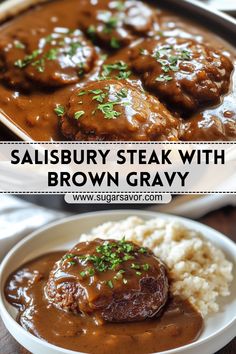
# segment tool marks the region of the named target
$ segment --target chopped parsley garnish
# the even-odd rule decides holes
[[[89,92],[94,94],[97,95],[102,93],[103,91],[100,89],[96,89],[92,90],[89,90]]]
[[[74,117],[76,120],[80,119],[85,113],[86,112],[82,110],[80,111],[75,112]]]
[[[109,64],[104,64],[102,67],[102,71],[100,79],[104,80],[105,79],[110,78],[114,71],[116,74],[116,76],[114,76],[118,79],[128,79],[131,74],[131,71],[130,71],[128,66],[127,63],[126,63],[122,61],[117,61],[117,62]]]
[[[173,79],[172,76],[168,75],[161,74],[160,76],[156,78],[156,81],[160,82],[164,82],[171,81]]]
[[[114,287],[113,282],[110,280],[108,282],[107,280],[107,284],[112,290]]]
[[[78,49],[82,47],[82,45],[80,41],[76,42],[72,42],[69,44],[69,48],[68,52],[69,56],[73,57],[74,56],[75,56],[78,50]]]
[[[36,68],[39,73],[44,72],[45,68],[46,61],[50,61],[57,60],[60,53],[71,58],[77,54],[78,49],[82,47],[82,43],[77,39],[77,35],[76,31],[69,31],[65,33],[60,33],[55,37],[51,34],[44,38],[44,47],[39,49],[34,50],[32,53],[26,55],[23,59],[19,59],[15,61],[14,65],[19,68],[22,69],[30,65]],[[15,40],[14,44],[16,48],[24,49],[26,47],[20,42]],[[80,71],[78,72],[79,76],[84,74],[83,67],[83,63],[79,63]],[[46,51],[45,46],[49,44],[53,47]]]
[[[147,50],[143,48],[140,49],[140,54],[143,55],[144,55],[144,56],[149,54],[148,50]]]
[[[145,271],[149,270],[150,267],[149,264],[145,264],[143,265],[142,266],[143,270]]]
[[[81,265],[85,268],[79,273],[82,278],[86,278],[93,277],[96,273],[103,272],[107,272],[114,271],[114,275],[112,278],[105,282],[112,290],[116,282],[123,282],[123,284],[127,284],[128,282],[127,276],[130,272],[134,272],[137,276],[142,276],[143,271],[147,271],[150,269],[150,265],[146,263],[142,264],[136,262],[132,262],[124,267],[121,266],[127,261],[134,259],[138,260],[140,256],[140,253],[146,253],[147,249],[143,247],[135,247],[131,242],[127,242],[124,237],[119,241],[112,241],[106,240],[102,243],[97,246],[95,250],[92,254],[82,254],[82,255],[70,253],[65,255],[61,260],[67,260],[67,264],[72,265]]]
[[[114,49],[119,49],[121,45],[120,44],[119,40],[114,37],[113,36],[110,42],[111,47]]]
[[[104,118],[109,119],[114,119],[120,116],[122,114],[119,112],[114,110],[114,106],[118,104],[118,102],[107,102],[98,105],[97,110],[99,110],[103,113],[104,117]]]
[[[65,110],[64,106],[60,105],[57,105],[55,109],[54,108],[54,112],[58,115],[56,116],[61,117],[65,114]]]
[[[114,108],[118,105],[125,106],[129,105],[129,101],[124,101],[124,99],[128,97],[128,91],[126,88],[122,88],[120,91],[115,93],[114,95],[115,95],[114,99],[110,100],[108,99],[110,87],[106,86],[104,90],[100,89],[97,89],[85,91],[85,90],[78,93],[78,96],[83,96],[86,94],[92,95],[92,100],[98,102],[96,109],[91,113],[95,114],[96,111],[101,111],[104,116],[105,119],[114,119],[120,116],[122,114]],[[80,113],[85,111],[79,111],[79,119],[82,114]],[[80,105],[84,102],[80,101],[79,103]]]
[[[155,59],[161,65],[161,69],[163,73],[159,75],[156,79],[157,82],[167,82],[172,80],[173,78],[170,74],[170,72],[176,72],[179,70],[179,66],[180,62],[184,61],[188,61],[191,60],[191,52],[185,49],[181,50],[175,49],[173,45],[167,45],[155,50],[151,55],[148,50],[141,48],[140,50],[140,54],[143,55],[147,56],[149,55]]]
[[[62,259],[63,260],[74,258],[77,256],[74,254],[67,254],[63,256]]]
[[[117,91],[117,96],[121,98],[127,98],[128,94],[128,90],[126,88],[122,88],[118,93]]]
[[[125,9],[125,5],[124,1],[115,1],[113,7],[114,5],[114,9],[117,9],[119,11],[123,11]]]
[[[31,66],[35,66],[38,72],[44,72],[45,66],[45,60],[46,59],[42,58],[38,60],[37,60],[31,64],[33,65]]]
[[[76,255],[72,254],[67,254],[62,257],[63,262],[64,260],[68,260],[68,264],[71,265],[75,265],[77,264],[75,260],[76,260]]]
[[[45,42],[47,43],[51,43],[54,39],[52,34],[51,34],[46,37],[45,38]]]
[[[140,265],[138,264],[132,263],[131,266],[132,269],[140,269]]]
[[[139,250],[139,254],[140,253],[144,254],[148,252],[147,248],[143,247],[142,246]]]
[[[89,35],[91,39],[94,39],[96,34],[96,27],[94,25],[90,25],[92,26],[89,26],[87,30],[87,34]]]
[[[78,65],[79,69],[80,68],[78,72],[79,76],[83,76],[84,74],[84,65],[81,61]]]
[[[108,18],[104,20],[104,25],[103,32],[106,33],[111,33],[113,29],[114,30],[117,27],[119,19],[118,18],[114,16],[112,16],[108,17]]]
[[[88,92],[95,95],[93,96],[92,100],[95,100],[99,102],[100,103],[102,103],[107,96],[107,93],[105,93],[100,89],[97,89],[93,90],[89,90]]]
[[[87,272],[89,275],[90,276],[94,276],[95,272],[96,271],[92,268],[89,268],[87,271]]]
[[[123,261],[126,261],[134,259],[134,256],[127,254],[123,257]]]
[[[103,102],[107,95],[106,93],[99,93],[101,94],[96,94],[98,95],[93,96],[93,100],[95,100],[99,102],[99,103],[103,103]]]
[[[80,91],[78,94],[78,96],[82,96],[86,94],[88,92],[84,91]]]
[[[182,50],[180,55],[181,55],[182,60],[191,60],[191,53],[187,50]]]
[[[125,270],[122,269],[118,271],[114,277],[115,280],[119,280],[123,278],[123,274],[125,273]]]
[[[59,49],[57,48],[52,48],[45,54],[45,58],[49,60],[56,60],[58,55]]]
[[[19,40],[15,40],[14,43],[15,48],[20,49],[25,49],[25,45],[21,42]]]
[[[15,66],[22,69],[23,68],[24,68],[30,64],[34,59],[38,57],[38,56],[41,52],[40,50],[36,50],[31,53],[32,54],[27,55],[22,59],[17,59],[19,60],[15,61]]]

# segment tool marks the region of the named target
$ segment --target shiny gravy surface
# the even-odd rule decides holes
[[[10,304],[17,308],[19,312],[18,317],[18,322],[27,330],[36,336],[52,344],[65,348],[86,353],[107,354],[112,352],[118,354],[136,353],[141,354],[156,352],[178,347],[195,341],[199,336],[203,327],[203,320],[199,313],[191,306],[189,302],[176,298],[171,298],[158,319],[131,323],[115,323],[100,325],[96,325],[94,321],[89,318],[60,310],[48,302],[45,296],[45,286],[50,272],[55,262],[63,256],[66,252],[55,252],[44,255],[29,262],[21,267],[9,277],[5,287],[5,295]]]

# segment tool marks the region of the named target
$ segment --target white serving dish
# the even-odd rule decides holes
[[[236,279],[235,269],[236,271],[236,245],[224,235],[208,227],[197,222],[180,217],[170,216],[171,215],[150,212],[130,210],[124,210],[120,211],[112,211],[89,213],[71,217],[45,227],[33,233],[16,245],[8,254],[2,263],[0,270],[0,311],[4,324],[15,339],[33,354],[75,354],[76,352],[57,347],[37,338],[25,330],[15,321],[16,311],[12,306],[7,303],[4,296],[4,285],[8,277],[14,270],[25,262],[44,253],[57,250],[69,248],[79,241],[79,236],[83,233],[100,224],[109,221],[117,221],[135,215],[147,219],[159,216],[160,218],[175,219],[183,223],[186,227],[197,230],[203,233],[206,238],[221,249],[226,255],[228,259],[234,262],[234,279]],[[205,327],[203,333],[197,341],[183,347],[163,352],[161,354],[196,354],[200,353],[209,354],[213,354],[232,340],[236,332],[236,283],[235,280],[231,286],[231,295],[225,298],[220,300],[220,312],[212,315],[205,319]]]

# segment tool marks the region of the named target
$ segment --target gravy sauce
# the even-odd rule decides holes
[[[98,58],[93,70],[82,78],[78,84],[70,84],[57,89],[49,88],[39,89],[35,83],[35,89],[26,94],[13,87],[9,88],[6,85],[0,84],[0,111],[13,122],[30,137],[35,140],[46,141],[65,140],[59,129],[60,119],[55,113],[55,107],[59,106],[66,106],[73,90],[96,78],[101,70],[103,59],[99,59],[100,55],[104,54],[108,55],[109,60],[117,57],[116,53],[96,47]],[[230,91],[221,99],[221,103],[198,112],[187,119],[182,120],[177,113],[172,111],[173,114],[177,116],[181,123],[180,140],[192,141],[195,140],[236,140],[236,103],[235,72],[232,77]],[[80,28],[80,24],[83,20],[78,0],[57,0],[42,5],[38,5],[13,19],[1,27],[1,36],[9,35],[13,36],[22,31],[27,33],[28,29],[40,28],[47,34],[51,33],[56,27],[72,29]],[[193,39],[201,43],[210,44],[213,48],[218,49],[231,58],[231,60],[235,65],[235,50],[228,44],[206,29],[182,17],[177,16],[168,11],[150,7],[158,16],[159,31],[164,36],[186,38]],[[118,50],[118,58],[125,61],[129,47],[132,43],[125,50]],[[139,86],[143,87],[138,77],[134,78]],[[142,39],[142,33],[138,33],[138,38]],[[87,10],[91,10],[91,3]]]
[[[92,71],[82,77],[78,84],[70,84],[56,89],[46,87],[42,90],[36,83],[34,89],[30,92],[25,93],[13,87],[9,88],[0,82],[0,112],[12,121],[32,139],[42,141],[48,141],[65,140],[59,129],[60,119],[55,113],[55,107],[67,105],[69,98],[75,89],[84,85],[98,76],[104,59],[99,59],[100,55],[104,54],[108,55],[108,60],[118,58],[125,61],[131,44],[124,50],[120,50],[117,55],[108,50],[96,48],[98,57],[95,65]],[[221,103],[192,115],[189,119],[182,120],[176,112],[171,111],[180,120],[180,140],[190,141],[195,140],[236,140],[236,99],[235,78],[232,77],[230,91],[221,99]],[[41,29],[44,33],[49,34],[56,28],[78,29],[83,19],[78,0],[58,0],[37,6],[31,9],[9,21],[1,27],[1,37],[9,35],[13,37],[18,33],[26,33],[30,29]],[[206,44],[210,44],[213,48],[218,49],[231,58],[231,60],[235,65],[235,50],[228,44],[206,29],[184,18],[177,16],[166,10],[151,8],[158,16],[159,31],[165,36],[193,39]],[[142,87],[140,80],[134,77],[138,85]],[[138,33],[138,38],[142,38],[142,33]],[[90,11],[92,4],[88,5]]]
[[[8,280],[5,287],[5,295],[10,304],[18,309],[18,322],[28,331],[38,337],[50,343],[64,348],[87,353],[106,354],[113,352],[117,354],[122,354],[133,353],[142,354],[162,351],[182,346],[196,340],[199,336],[203,327],[203,321],[200,315],[187,300],[184,301],[178,298],[171,298],[159,318],[152,320],[129,323],[107,323],[103,325],[96,325],[92,318],[63,311],[50,304],[45,296],[45,286],[48,279],[49,273],[55,262],[63,256],[66,252],[54,252],[42,256],[31,261],[24,265],[11,275]]]

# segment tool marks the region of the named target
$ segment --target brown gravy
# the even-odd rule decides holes
[[[200,315],[191,305],[188,301],[184,301],[178,298],[171,298],[159,318],[154,320],[130,323],[95,325],[93,321],[88,318],[60,310],[49,304],[45,297],[44,288],[51,270],[55,262],[63,256],[66,252],[54,252],[40,257],[33,260],[24,265],[11,275],[8,280],[5,287],[5,294],[8,302],[19,309],[18,321],[24,328],[36,336],[50,343],[64,348],[87,353],[106,354],[110,353],[123,354],[132,353],[142,354],[162,351],[182,346],[195,341],[199,336],[202,330],[203,325],[203,321]]]
[[[0,110],[23,131],[34,140],[45,141],[66,140],[60,132],[59,125],[59,120],[54,111],[57,105],[65,106],[67,103],[72,91],[77,87],[83,85],[97,76],[103,61],[99,61],[90,74],[85,76],[78,84],[73,84],[65,86],[61,88],[46,90],[36,90],[26,94],[20,92],[16,89],[0,84]],[[230,92],[223,97],[220,104],[200,111],[193,115],[187,120],[183,120],[179,117],[181,127],[180,140],[192,141],[195,140],[236,140],[236,99],[233,78],[231,78],[231,85]],[[75,29],[81,21],[81,17],[80,6],[78,6],[78,0],[57,0],[33,8],[20,15],[3,25],[1,29],[1,35],[12,34],[32,28],[42,28],[50,32],[56,27],[63,27]],[[183,18],[175,15],[168,11],[153,8],[153,11],[158,11],[160,30],[164,35],[173,36],[177,33],[179,37],[186,38],[186,37],[201,41],[218,49],[230,56],[233,63],[235,63],[235,50],[228,44],[206,29]],[[103,54],[108,54],[109,58],[113,56],[111,52],[97,48],[98,53]],[[118,54],[119,59],[125,59],[125,51],[120,52],[124,54]],[[138,36],[142,39],[142,34]]]

